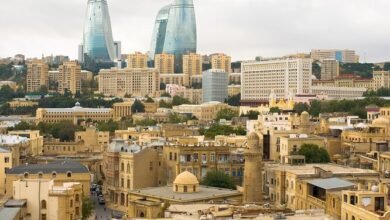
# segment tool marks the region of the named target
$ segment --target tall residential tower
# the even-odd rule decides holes
[[[175,55],[175,72],[180,73],[182,72],[183,55],[191,53],[196,53],[197,45],[197,34],[195,13],[193,0],[175,0],[173,4],[166,6],[160,10],[157,16],[153,35],[149,57],[153,61],[155,54],[166,53]]]
[[[116,48],[121,44],[114,42],[112,32],[111,25],[107,0],[88,0],[87,14],[84,26],[84,30],[83,45],[79,45],[79,61],[83,63],[86,67],[90,67],[95,65],[102,66],[110,65],[113,61],[117,59],[118,51],[120,51],[120,48]]]

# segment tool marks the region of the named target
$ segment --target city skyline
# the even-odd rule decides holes
[[[198,54],[208,54],[216,52],[224,52],[231,55],[234,60],[241,60],[252,59],[256,56],[279,56],[299,52],[308,52],[314,48],[342,48],[354,49],[361,55],[361,62],[378,62],[390,60],[390,56],[386,52],[390,47],[390,43],[387,39],[390,35],[390,31],[386,28],[386,21],[390,20],[390,16],[385,10],[390,7],[390,2],[383,0],[376,1],[360,0],[356,1],[352,4],[346,0],[337,2],[337,7],[325,0],[311,1],[307,0],[299,1],[266,0],[258,1],[252,0],[230,1],[215,0],[205,1],[195,0],[198,32]],[[2,43],[0,43],[0,57],[8,57],[18,53],[25,54],[29,57],[39,57],[43,55],[58,54],[68,55],[73,59],[77,58],[77,47],[81,42],[86,9],[86,2],[73,0],[62,2],[53,2],[45,0],[30,2],[16,0],[2,4],[0,11],[0,20],[8,22],[1,23],[2,31]],[[112,28],[115,39],[121,40],[124,54],[140,51],[145,53],[149,50],[155,16],[159,9],[173,1],[163,0],[157,2],[150,0],[145,0],[138,3],[123,1],[109,1]],[[29,36],[28,40],[24,36]]]

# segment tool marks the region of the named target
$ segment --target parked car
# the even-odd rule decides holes
[[[99,197],[98,199],[98,203],[101,205],[105,205],[105,199],[103,197]]]

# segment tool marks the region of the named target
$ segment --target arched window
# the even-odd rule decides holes
[[[56,178],[57,173],[56,172],[52,172],[52,178]]]
[[[29,177],[29,173],[27,172],[24,173],[24,178],[28,178]]]
[[[128,162],[127,167],[127,173],[131,173],[130,168],[130,164]]]
[[[79,202],[79,194],[76,194],[75,199],[76,202]]]
[[[72,172],[68,171],[67,174],[68,179],[69,178],[72,177]]]
[[[41,209],[46,209],[47,205],[46,200],[42,200],[41,203]]]
[[[123,173],[124,169],[124,163],[121,163],[121,170]]]
[[[38,178],[42,178],[43,177],[43,173],[41,172],[38,173]]]

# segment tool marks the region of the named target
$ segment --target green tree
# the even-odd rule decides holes
[[[217,114],[217,118],[215,118],[219,121],[220,119],[231,120],[235,117],[238,117],[238,112],[228,108],[220,110]]]
[[[330,161],[330,157],[328,153],[324,148],[320,148],[318,145],[312,144],[303,144],[297,152],[293,154],[300,155],[301,155],[305,156],[307,164],[308,163],[329,163]]]
[[[201,135],[205,135],[206,138],[213,139],[216,137],[214,136],[223,135],[228,135],[232,134],[241,135],[246,135],[246,131],[245,129],[241,127],[235,128],[231,126],[226,125],[214,124],[208,128],[204,128],[200,129],[200,133]]]
[[[281,113],[281,110],[277,107],[274,107],[270,108],[270,113]]]
[[[202,185],[213,187],[223,188],[228,189],[236,189],[236,187],[232,178],[227,174],[221,171],[217,170],[214,170],[207,172],[205,176],[202,181]]]
[[[138,120],[134,122],[135,125],[140,126],[153,126],[157,125],[157,121],[148,118],[143,120]]]
[[[169,116],[169,123],[177,124],[180,123],[184,123],[188,121],[190,119],[187,116],[176,113],[170,113]]]
[[[250,120],[257,120],[260,113],[256,111],[250,110],[250,111],[246,113],[248,114],[244,114],[240,116],[242,117],[246,117]]]
[[[37,127],[37,129],[39,129],[42,134],[47,134],[51,135],[55,138],[57,138],[61,140],[62,141],[73,141],[75,140],[75,136],[74,136],[76,131],[82,131],[83,129],[81,126],[75,125],[70,121],[61,121],[63,122],[55,123],[39,123]]]
[[[165,102],[167,101],[161,100],[160,99],[159,106],[161,108],[170,108],[171,109],[172,108],[172,104],[170,103]]]
[[[147,100],[144,102],[149,103],[154,103],[154,101],[151,97],[147,97]]]
[[[106,122],[102,122],[98,123],[97,128],[101,131],[107,131],[112,133],[119,129],[119,125],[118,123],[113,121],[114,120],[110,120]]]
[[[39,88],[39,94],[44,95],[48,94],[48,90],[47,86],[43,85]]]
[[[90,198],[85,197],[84,199],[83,197],[82,206],[82,219],[85,220],[87,219],[91,216],[92,212],[93,208],[94,210],[94,206],[91,200],[90,199]]]
[[[309,113],[310,115],[315,116],[319,116],[319,115],[321,112],[321,102],[317,100],[313,100],[315,101],[312,101],[310,106]]]
[[[36,128],[37,127],[33,124],[28,123],[28,122],[23,121],[19,123],[13,127],[12,127],[7,130],[35,130]]]
[[[225,99],[225,103],[229,104],[231,106],[240,106],[241,96],[241,94],[236,94],[238,95],[231,96],[230,95],[226,101]]]
[[[172,104],[173,106],[177,106],[185,104],[191,104],[191,102],[187,99],[183,98],[179,96],[174,96],[172,100]]]
[[[2,86],[0,90],[0,102],[4,102],[11,101],[14,97],[14,93],[15,93],[13,89],[10,86],[6,85],[4,86]]]
[[[294,111],[299,114],[300,114],[305,111],[307,111],[308,113],[309,109],[309,105],[305,103],[296,103],[294,107]]]
[[[145,108],[144,104],[140,101],[139,100],[135,100],[135,101],[131,107],[131,112],[134,113],[141,113],[145,112]]]

